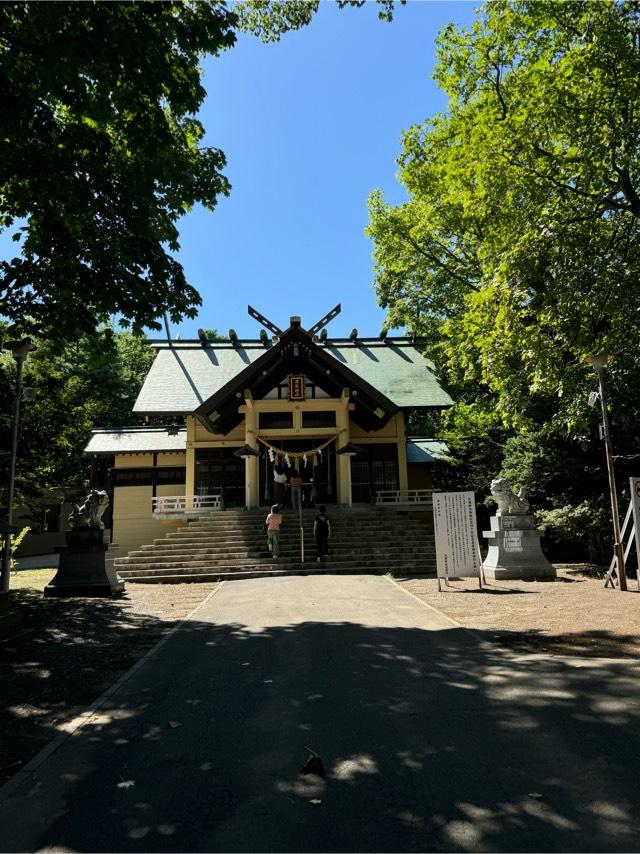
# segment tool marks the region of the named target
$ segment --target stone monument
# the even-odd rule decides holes
[[[55,548],[60,555],[60,562],[58,572],[44,590],[45,597],[90,596],[100,597],[117,595],[124,590],[124,582],[107,560],[109,543],[105,542],[104,527],[101,518],[109,503],[109,498],[105,491],[92,490],[81,504],[74,505],[74,511],[69,515],[66,537],[67,545]]]
[[[491,531],[483,531],[483,535],[489,542],[489,550],[483,565],[484,578],[497,580],[513,579],[556,578],[556,571],[542,553],[540,540],[543,535],[536,527],[535,520],[529,513],[529,503],[526,498],[526,489],[522,487],[517,496],[505,479],[494,479],[491,484],[491,493],[499,507],[494,517],[490,517]]]

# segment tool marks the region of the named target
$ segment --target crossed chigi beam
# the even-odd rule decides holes
[[[307,331],[313,337],[324,327],[341,312],[341,304],[338,304]]]
[[[333,319],[341,312],[341,304],[338,304],[307,331],[310,336],[314,336]],[[274,335],[279,336],[283,334],[282,330],[250,305],[248,307],[248,314],[259,322],[263,326],[270,330]]]

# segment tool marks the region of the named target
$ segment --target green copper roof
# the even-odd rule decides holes
[[[181,451],[186,450],[186,428],[179,428],[175,430],[165,427],[124,427],[120,429],[93,429],[90,439],[85,449],[85,453],[96,454],[107,454],[131,452],[136,453],[144,452]]]
[[[227,342],[217,343],[205,348],[198,342],[177,342],[170,345],[166,342],[153,343],[157,353],[134,407],[135,412],[153,414],[188,414],[192,412],[242,371],[261,357],[272,344],[258,341],[239,341],[236,347]],[[387,344],[377,340],[358,340],[357,344],[341,339],[318,345],[339,363],[349,368],[399,407],[422,407],[439,408],[451,406],[453,402],[440,385],[429,363],[408,339],[387,339]]]
[[[431,463],[446,460],[449,454],[448,446],[444,442],[437,440],[418,438],[411,438],[407,440],[407,463]]]

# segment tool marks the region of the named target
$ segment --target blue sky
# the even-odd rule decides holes
[[[226,172],[233,186],[230,198],[222,198],[213,214],[197,207],[180,221],[180,258],[188,279],[203,296],[199,317],[171,328],[184,339],[196,337],[197,327],[216,328],[223,333],[234,327],[241,337],[257,337],[260,325],[246,314],[248,302],[284,329],[291,314],[300,314],[307,329],[339,302],[343,313],[328,326],[331,337],[347,336],[354,325],[362,336],[377,335],[384,321],[384,311],[377,306],[373,285],[372,244],[363,234],[367,221],[367,199],[373,188],[382,188],[388,201],[398,203],[405,197],[395,178],[402,131],[447,107],[445,99],[431,78],[437,33],[447,23],[469,24],[474,18],[475,2],[432,2],[413,0],[397,8],[392,24],[378,20],[376,3],[340,10],[329,0],[324,1],[309,27],[285,35],[279,43],[266,45],[252,36],[241,35],[235,47],[220,57],[206,59],[204,83],[208,95],[199,116],[206,129],[205,143],[223,149],[229,162]],[[16,252],[7,235],[1,236],[0,252]]]
[[[206,143],[224,149],[228,160],[227,173],[233,185],[231,196],[221,201],[213,214],[197,209],[182,220],[180,257],[188,277],[204,298],[198,321],[187,321],[173,331],[192,338],[198,326],[214,327],[225,334],[231,326],[242,336],[257,337],[259,325],[245,313],[248,302],[284,329],[291,314],[300,314],[307,328],[340,301],[343,313],[329,326],[331,336],[346,336],[355,325],[363,335],[376,335],[383,323],[384,311],[377,306],[372,284],[371,242],[362,234],[367,222],[367,197],[374,188],[381,187],[389,201],[400,202],[404,194],[395,177],[402,130],[444,108],[447,102],[431,78],[437,32],[446,22],[470,23],[476,4],[465,2],[413,2],[397,9],[393,23],[378,21],[376,4],[368,3],[364,8],[339,10],[332,2],[324,2],[310,26],[269,45],[245,35],[231,52],[205,63],[205,86],[208,96],[200,117],[207,130]]]

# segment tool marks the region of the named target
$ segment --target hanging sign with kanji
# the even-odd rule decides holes
[[[304,375],[289,375],[289,401],[305,401],[305,379]]]

